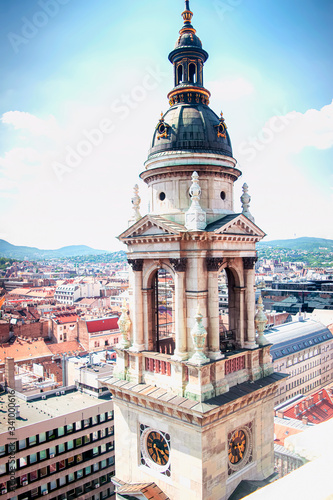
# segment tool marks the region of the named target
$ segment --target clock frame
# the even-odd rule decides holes
[[[229,476],[242,469],[249,464],[253,462],[253,421],[246,424],[228,433],[228,446],[227,450],[228,456],[228,474]]]
[[[140,427],[140,458],[141,464],[157,471],[170,477],[171,473],[170,458],[170,438],[169,434],[157,429],[141,424]]]

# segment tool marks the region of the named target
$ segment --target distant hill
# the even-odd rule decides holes
[[[62,247],[62,248],[54,250],[42,250],[35,247],[21,246],[13,245],[6,241],[0,239],[0,256],[22,260],[34,260],[56,258],[62,258],[89,255],[97,255],[109,253],[104,250],[97,250],[85,245],[78,245]]]
[[[333,251],[333,240],[319,238],[307,237],[302,237],[300,238],[280,240],[263,241],[258,244],[259,250],[261,246],[262,247],[272,247],[288,249],[295,250],[303,250],[315,252],[318,251],[323,251],[323,249],[328,249],[329,251]]]

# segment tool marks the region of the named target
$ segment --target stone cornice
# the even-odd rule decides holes
[[[236,412],[268,398],[273,397],[278,387],[280,379],[261,388],[234,400],[216,407],[210,410],[206,409],[207,405],[204,403],[197,403],[193,400],[193,406],[202,407],[202,411],[184,406],[182,407],[176,404],[172,404],[170,401],[160,400],[146,394],[141,394],[130,389],[125,388],[104,382],[112,394],[113,399],[131,405],[149,409],[157,414],[165,415],[179,419],[190,424],[202,427],[212,424],[235,413]]]
[[[210,166],[210,170],[206,170],[206,166],[196,165],[181,165],[183,166],[167,167],[161,167],[145,171],[140,174],[140,177],[148,184],[154,181],[160,180],[180,178],[190,178],[195,167],[198,173],[205,177],[211,177],[225,179],[235,182],[238,178],[240,173],[239,171],[230,167],[223,166],[214,168]]]
[[[210,232],[199,231],[201,232],[187,232],[177,235],[141,235],[125,237],[120,237],[121,241],[128,245],[138,244],[157,243],[173,242],[185,240],[186,241],[222,241],[242,243],[247,242],[257,243],[263,238],[258,235],[226,234],[222,233],[218,234]]]

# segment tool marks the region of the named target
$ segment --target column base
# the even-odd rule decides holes
[[[208,351],[207,356],[212,360],[218,360],[226,358],[224,357],[226,356],[219,351]]]
[[[174,361],[186,361],[188,359],[189,355],[187,352],[183,352],[175,351],[171,358]]]
[[[131,352],[137,353],[145,350],[145,345],[143,344],[135,344],[131,346],[128,350]]]
[[[244,344],[244,348],[252,350],[258,348],[258,346],[255,341],[246,341]]]

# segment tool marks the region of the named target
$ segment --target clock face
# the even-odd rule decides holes
[[[242,430],[238,430],[233,433],[231,438],[229,441],[229,449],[228,454],[229,460],[231,464],[237,464],[243,460],[247,447],[247,440],[245,432]]]
[[[155,431],[151,431],[147,436],[146,446],[149,456],[153,462],[161,466],[165,466],[169,460],[169,448],[166,440],[164,436],[159,432]]]

